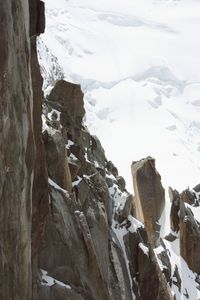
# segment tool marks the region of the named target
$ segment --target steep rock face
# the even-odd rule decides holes
[[[189,267],[193,272],[200,273],[200,259],[199,255],[200,247],[200,226],[199,222],[195,219],[194,215],[191,209],[196,208],[199,204],[199,196],[197,191],[195,194],[195,190],[190,190],[188,189],[179,194],[179,192],[170,188],[169,191],[170,199],[172,203],[171,205],[170,220],[172,233],[165,238],[170,241],[177,239],[177,233],[180,232],[180,253],[187,263]]]
[[[159,224],[157,223],[160,217],[164,207],[165,198],[164,195],[164,190],[161,183],[161,178],[155,167],[155,161],[152,157],[148,157],[137,162],[133,162],[132,164],[133,188],[134,186],[135,196],[136,218],[145,224],[150,242],[155,245],[159,238]]]
[[[84,114],[83,101],[83,94],[79,86],[62,81],[59,81],[44,104],[45,118],[44,132],[47,157],[47,161],[50,187],[51,210],[46,227],[44,240],[40,248],[40,268],[47,271],[51,277],[70,286],[68,292],[68,296],[64,293],[61,299],[74,299],[79,295],[80,299],[110,299],[111,287],[111,277],[109,265],[109,247],[108,214],[110,197],[105,178],[106,170],[105,172],[106,159],[104,153],[95,145],[100,142],[95,137],[91,137],[87,130],[82,126],[82,119]],[[66,186],[60,179],[72,163],[77,167],[76,176],[74,175],[74,169],[70,169],[74,179],[72,192],[68,187],[71,183],[70,176],[65,177],[66,181]],[[59,136],[59,144],[58,140],[54,143],[60,149],[59,145],[64,144],[68,152],[67,157],[64,150],[54,157],[51,144],[49,140],[55,139],[54,136]],[[41,299],[48,299],[46,295],[46,290],[49,289],[52,295],[52,287],[40,286],[39,293]],[[64,163],[64,167],[57,168],[61,159]],[[53,295],[61,293],[58,285],[56,292],[55,290]],[[95,161],[99,164],[97,168],[95,166]],[[127,299],[131,299],[130,295]]]
[[[151,299],[155,299],[172,300],[172,297],[170,289],[167,283],[164,275],[161,271],[159,266],[158,265],[155,255],[151,247],[150,245],[149,250],[149,258],[142,250],[140,246],[138,255],[139,267],[140,288],[140,292],[141,291],[139,300]]]
[[[154,296],[158,299],[172,299],[165,277],[160,270],[154,255],[148,256],[147,234],[142,224],[131,215],[133,208],[132,196],[125,189],[125,183],[123,178],[119,176],[116,168],[111,162],[107,160],[103,149],[97,137],[91,135],[81,122],[84,116],[83,99],[83,94],[79,86],[61,80],[57,83],[44,103],[43,132],[47,157],[49,180],[50,209],[45,230],[45,234],[39,250],[39,274],[38,299],[44,300],[49,299],[92,299],[97,300],[114,299],[118,300],[147,299],[147,292],[150,288],[150,284],[154,286]],[[152,271],[154,275],[149,282],[149,275]],[[65,175],[66,169],[69,176]]]
[[[192,212],[189,208],[186,208],[184,203],[185,202],[181,201],[180,208],[180,251],[181,255],[185,260],[190,268],[190,269],[199,274],[200,272],[200,255],[199,257],[200,249],[200,224],[196,221]]]
[[[6,1],[0,0],[0,22],[1,26],[0,43],[0,152],[0,259],[0,298],[5,300],[10,299],[22,300],[31,299],[31,198],[33,171],[35,152],[32,119],[32,93],[30,67],[30,59],[29,26],[28,21],[29,12],[28,1],[16,0]]]
[[[33,293],[32,298],[37,300],[37,288],[38,266],[38,257],[37,255],[39,246],[43,236],[44,228],[49,208],[48,181],[48,177],[46,163],[46,156],[42,133],[42,121],[41,117],[42,113],[42,103],[43,99],[42,84],[43,81],[40,72],[37,55],[36,39],[39,34],[44,32],[45,21],[44,8],[44,2],[37,0],[29,0],[30,24],[29,33],[30,31],[31,53],[31,76],[32,80],[33,102],[33,114],[34,134],[36,149],[36,156],[34,168],[34,175],[32,193],[32,277]]]

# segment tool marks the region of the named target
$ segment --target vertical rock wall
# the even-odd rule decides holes
[[[48,180],[46,162],[46,157],[42,133],[42,103],[43,99],[42,84],[43,81],[41,76],[38,62],[36,40],[38,35],[44,32],[45,23],[44,2],[37,0],[29,0],[30,24],[29,33],[30,31],[31,59],[31,72],[33,96],[33,125],[36,148],[36,156],[34,168],[34,176],[32,194],[32,269],[33,299],[37,299],[37,290],[38,268],[38,250],[43,237],[44,229],[47,216],[49,210],[48,191]]]
[[[22,0],[10,0],[8,1],[0,0],[0,23],[1,27],[0,42],[0,299],[8,300],[6,299],[24,300],[31,299],[31,197],[35,151],[32,123],[32,90],[31,85],[30,62],[29,25],[29,12],[28,1]]]

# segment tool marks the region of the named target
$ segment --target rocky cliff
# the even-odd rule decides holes
[[[0,299],[7,300],[80,300],[125,300],[198,299],[199,277],[199,241],[200,233],[199,224],[195,218],[195,210],[199,205],[199,186],[179,194],[176,190],[170,189],[171,207],[171,232],[164,241],[160,233],[161,221],[165,205],[165,198],[160,176],[155,167],[155,161],[151,156],[133,164],[132,169],[135,194],[134,198],[127,190],[125,182],[112,162],[106,156],[98,138],[90,134],[84,123],[84,108],[83,93],[80,86],[59,79],[45,98],[42,91],[42,79],[38,63],[36,43],[37,36],[44,31],[44,3],[40,1],[12,0],[8,2],[1,0],[0,20],[2,31],[0,35],[0,101],[1,105],[0,116],[0,200],[1,207],[0,218]],[[180,253],[192,271],[186,278],[181,278],[181,267],[175,259],[169,249],[169,243],[173,243],[180,239]],[[192,293],[185,284],[188,278],[192,283]]]
[[[0,219],[0,299],[31,299],[31,219],[32,213],[31,206],[34,162],[35,156],[35,145],[33,129],[33,117],[32,113],[33,99],[30,59],[29,24],[29,9],[28,2],[20,0],[16,1],[6,1],[0,0],[0,21],[2,30],[0,36],[0,103],[1,107],[0,112],[0,206],[1,206]]]

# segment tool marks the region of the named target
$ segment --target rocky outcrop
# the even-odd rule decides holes
[[[28,21],[29,9],[27,1],[17,0],[6,1],[0,0],[0,22],[1,26],[0,43],[0,152],[0,255],[0,298],[5,300],[9,299],[22,300],[31,299],[31,209],[31,199],[35,150],[32,117],[32,108],[33,104],[31,76],[30,69],[30,57],[29,26]]]
[[[193,191],[188,188],[189,189],[184,190],[181,194],[180,196],[183,202],[187,203],[193,206],[199,206],[199,200],[198,202],[199,198],[198,200],[197,195],[195,192],[196,191]]]
[[[171,293],[170,289],[167,283],[166,279],[164,275],[161,271],[156,260],[155,254],[154,253],[150,245],[149,250],[149,258],[144,252],[140,246],[139,250],[138,259],[139,263],[139,267],[140,291],[141,291],[139,300],[153,299],[173,300]]]
[[[132,164],[133,188],[134,186],[135,196],[136,218],[145,224],[150,242],[155,245],[159,239],[159,230],[160,230],[158,222],[164,207],[165,198],[164,195],[164,190],[161,183],[161,178],[155,167],[155,161],[152,157],[148,157],[137,162],[133,162]]]
[[[177,239],[177,233],[180,232],[180,253],[187,263],[189,267],[193,272],[200,273],[200,260],[199,256],[200,246],[200,224],[195,218],[191,208],[196,208],[198,205],[198,195],[193,191],[188,189],[183,191],[181,194],[176,190],[169,188],[169,193],[170,199],[172,203],[171,205],[170,220],[171,228],[172,232],[165,238],[170,241]]]
[[[196,221],[192,212],[189,208],[186,208],[184,202],[182,201],[181,200],[180,211],[180,253],[183,258],[184,258],[191,270],[192,270],[197,273],[200,273],[200,255],[199,257],[200,249],[200,224]]]

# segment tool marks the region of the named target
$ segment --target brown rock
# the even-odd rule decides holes
[[[159,238],[159,227],[157,223],[160,217],[163,210],[165,201],[164,194],[164,190],[161,183],[161,178],[155,167],[155,161],[152,157],[148,157],[137,162],[132,162],[132,167],[133,185],[135,193],[136,218],[145,224],[150,241],[151,241],[154,245]]]

